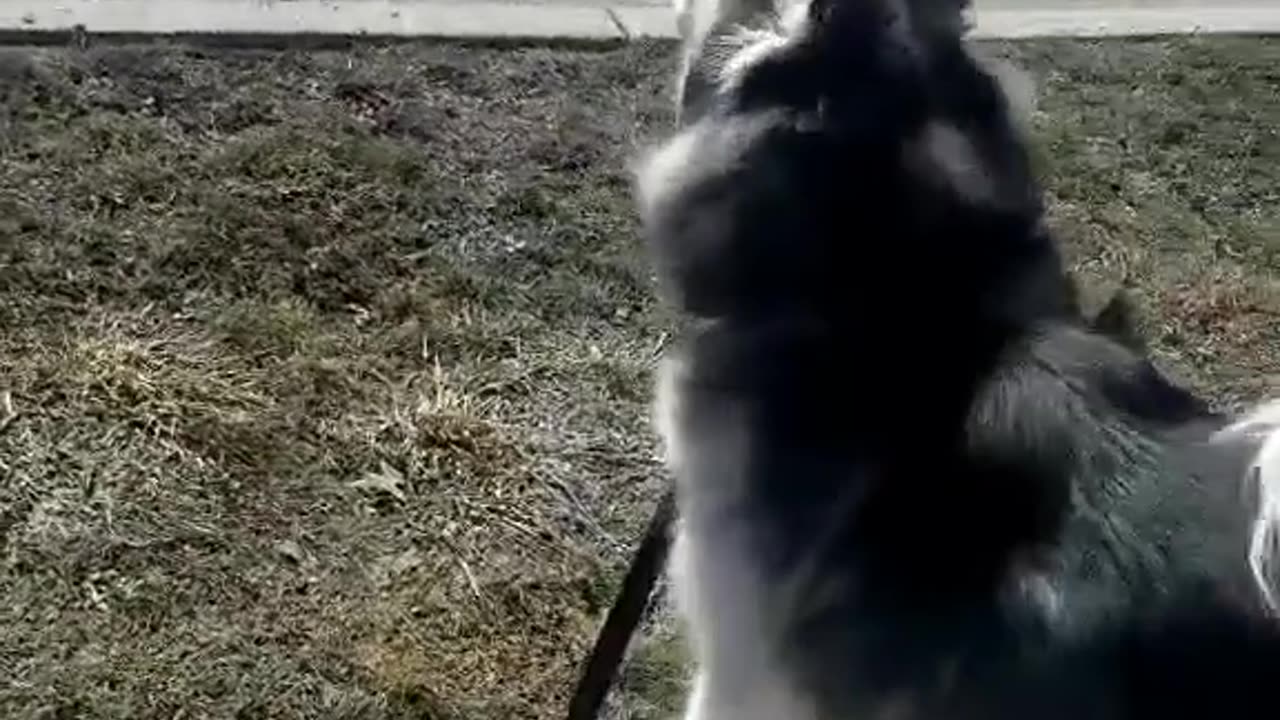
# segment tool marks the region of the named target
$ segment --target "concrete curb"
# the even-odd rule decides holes
[[[0,3],[0,42],[37,42],[46,37],[67,37],[78,25],[91,35],[224,37],[230,42],[240,39],[355,37],[398,38],[435,37],[459,38],[624,40],[637,37],[675,38],[674,15],[669,4],[568,4],[574,2],[503,2],[499,0],[256,0],[5,0]],[[991,38],[1142,36],[1197,33],[1230,34],[1280,34],[1280,5],[1264,6],[1261,0],[1239,0],[1232,6],[1097,7],[1013,9],[1006,7],[984,9],[980,0],[974,37]]]
[[[1042,9],[1014,10],[979,10],[974,36],[987,38],[1078,37],[1151,36],[1184,34],[1222,34],[1263,35],[1280,33],[1280,4],[1270,7],[1241,5],[1237,6],[1204,7],[1089,8],[1066,10]]]

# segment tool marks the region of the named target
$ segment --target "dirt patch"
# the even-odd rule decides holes
[[[0,459],[0,711],[5,717],[290,717],[545,718],[557,715],[628,552],[664,482],[648,420],[649,373],[669,330],[636,236],[625,163],[644,142],[667,130],[672,47],[650,43],[603,51],[428,44],[346,52],[215,52],[165,46],[0,52]],[[1280,234],[1280,42],[1238,40],[1061,42],[993,46],[1035,72],[1043,88],[1036,130],[1054,201],[1053,215],[1081,277],[1100,295],[1121,282],[1134,286],[1163,362],[1228,406],[1277,386]],[[619,717],[661,718],[678,703],[683,654],[663,628],[640,651],[615,711]]]

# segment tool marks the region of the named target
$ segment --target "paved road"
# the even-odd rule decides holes
[[[638,36],[675,36],[674,20],[667,0],[0,0],[0,30],[18,31],[10,36],[83,26],[91,33],[172,33],[286,35],[300,33],[346,35],[361,34],[404,36],[497,36],[615,38]],[[1086,36],[1199,32],[1280,33],[1280,0],[977,0],[977,35],[988,37],[1020,37],[1050,35]]]

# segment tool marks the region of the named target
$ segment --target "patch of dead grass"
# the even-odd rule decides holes
[[[664,481],[648,424],[649,374],[670,327],[635,239],[625,162],[641,141],[667,129],[671,47],[643,43],[609,51],[486,48],[435,44],[335,53],[207,52],[168,46],[0,52],[0,400],[0,571],[0,713],[7,717],[546,717],[558,714],[633,541]],[[1036,72],[1044,88],[1036,131],[1052,194],[1052,213],[1076,270],[1096,295],[1124,282],[1134,287],[1161,360],[1227,406],[1275,387],[1276,376],[1278,43],[1265,40],[1023,43],[995,48]],[[662,615],[639,647],[611,711],[616,718],[666,717],[681,701],[684,659],[676,632]]]

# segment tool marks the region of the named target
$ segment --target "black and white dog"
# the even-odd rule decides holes
[[[669,299],[690,319],[686,338],[663,362],[656,417],[678,485],[679,522],[672,570],[698,669],[686,716],[690,720],[744,720],[1241,717],[1274,707],[1280,672],[1276,553],[1280,527],[1280,402],[1232,423],[1163,378],[1137,350],[1090,331],[1078,319],[1059,255],[1043,224],[1041,198],[1008,97],[962,42],[961,5],[953,0],[811,0],[776,8],[765,0],[710,0],[689,9],[681,128],[638,166],[637,195],[645,231]]]

